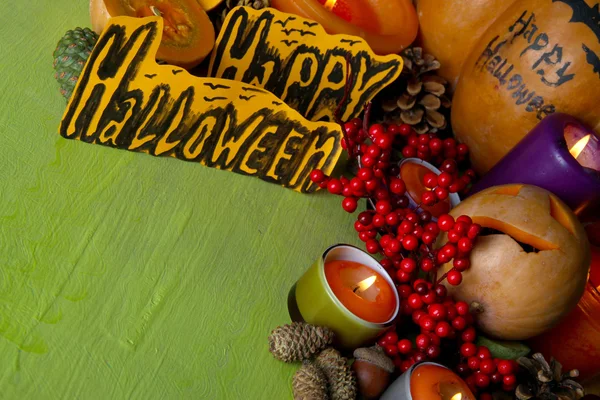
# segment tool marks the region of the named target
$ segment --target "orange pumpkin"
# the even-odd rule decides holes
[[[419,19],[419,36],[421,44],[426,52],[434,55],[442,63],[438,73],[451,83],[452,88],[456,87],[462,66],[475,43],[500,14],[509,7],[512,1],[496,0],[417,0],[417,12]]]
[[[453,100],[452,117],[452,127],[459,139],[469,145],[474,166],[479,173],[485,173],[495,164],[546,115],[559,111],[569,114],[598,130],[600,126],[600,114],[597,109],[600,92],[600,38],[598,0],[523,0],[514,2],[489,28],[473,48],[463,66]]]
[[[495,230],[493,234],[480,236],[471,255],[471,267],[463,273],[463,281],[457,288],[446,284],[449,291],[455,298],[470,303],[476,302],[481,313],[477,318],[479,326],[486,334],[500,339],[513,340],[523,340],[542,333],[558,322],[573,309],[582,295],[585,288],[590,261],[590,248],[584,229],[568,206],[550,192],[534,186],[522,185],[506,185],[487,189],[466,199],[451,211],[451,216],[467,215],[483,227]],[[447,272],[452,265],[445,265],[441,272]]]
[[[198,65],[210,54],[215,42],[215,34],[213,25],[208,16],[196,0],[90,0],[90,13],[93,29],[100,35],[111,16],[121,16],[144,17],[156,15],[162,16],[164,21],[163,35],[157,57],[167,63],[190,69]]]

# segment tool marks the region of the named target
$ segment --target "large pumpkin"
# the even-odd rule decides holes
[[[456,87],[462,66],[474,45],[490,25],[495,21],[498,16],[509,7],[512,1],[502,0],[417,0],[417,12],[419,19],[419,36],[421,44],[426,52],[434,55],[442,63],[438,73],[451,83],[452,88]]]
[[[452,216],[468,215],[488,231],[493,230],[491,234],[485,234],[478,239],[471,256],[471,267],[463,273],[463,282],[457,287],[447,286],[453,296],[470,304],[475,302],[480,313],[477,318],[480,328],[489,335],[500,339],[523,340],[542,333],[560,321],[577,303],[584,291],[590,264],[590,250],[584,229],[570,209],[556,196],[541,188],[525,185],[506,185],[487,189],[468,198],[451,211]],[[442,272],[447,271],[451,266],[445,265]]]
[[[475,169],[481,173],[486,172],[541,120],[548,114],[558,111],[572,115],[596,130],[600,127],[600,114],[597,109],[600,98],[600,36],[598,0],[524,0],[514,2],[487,30],[472,50],[463,67],[453,100],[452,126],[459,139],[469,145]]]

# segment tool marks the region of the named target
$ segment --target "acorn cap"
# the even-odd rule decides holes
[[[393,362],[390,358],[386,356],[383,350],[380,346],[375,346],[368,348],[360,348],[355,350],[353,354],[355,359],[358,361],[364,361],[373,364],[390,373],[394,371],[395,367]]]

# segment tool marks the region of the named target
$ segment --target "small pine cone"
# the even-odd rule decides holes
[[[294,400],[325,400],[329,399],[327,388],[327,381],[325,375],[318,367],[311,363],[305,362],[301,368],[296,373],[293,378],[293,390]]]
[[[284,325],[273,330],[269,336],[269,349],[276,359],[286,362],[291,362],[309,359],[332,343],[334,336],[333,331],[326,327],[321,327],[299,322],[293,322],[292,324]]]
[[[322,351],[315,360],[315,364],[323,371],[329,384],[330,394],[332,400],[352,400],[356,399],[357,393],[357,386],[355,377],[351,369],[347,364],[347,359],[341,356],[339,352],[331,347]]]

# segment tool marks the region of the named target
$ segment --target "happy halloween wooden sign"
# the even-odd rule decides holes
[[[249,7],[237,7],[228,14],[211,57],[210,76],[242,81],[269,90],[307,118],[316,121],[326,117],[333,121],[335,112],[344,97],[346,82],[350,72],[350,94],[340,106],[340,117],[344,122],[360,115],[365,104],[372,100],[378,92],[398,78],[403,68],[403,58],[397,55],[377,56],[363,39],[347,35],[330,35],[316,22],[270,8],[255,10]]]
[[[256,177],[304,192],[312,192],[318,188],[309,180],[310,172],[317,167],[330,174],[342,152],[340,127],[335,124],[308,121],[270,92],[245,83],[222,79],[193,77],[181,68],[157,64],[155,58],[163,31],[163,19],[156,17],[144,18],[118,17],[112,19],[100,38],[91,54],[70,100],[58,131],[65,138],[160,156],[167,156]]]

